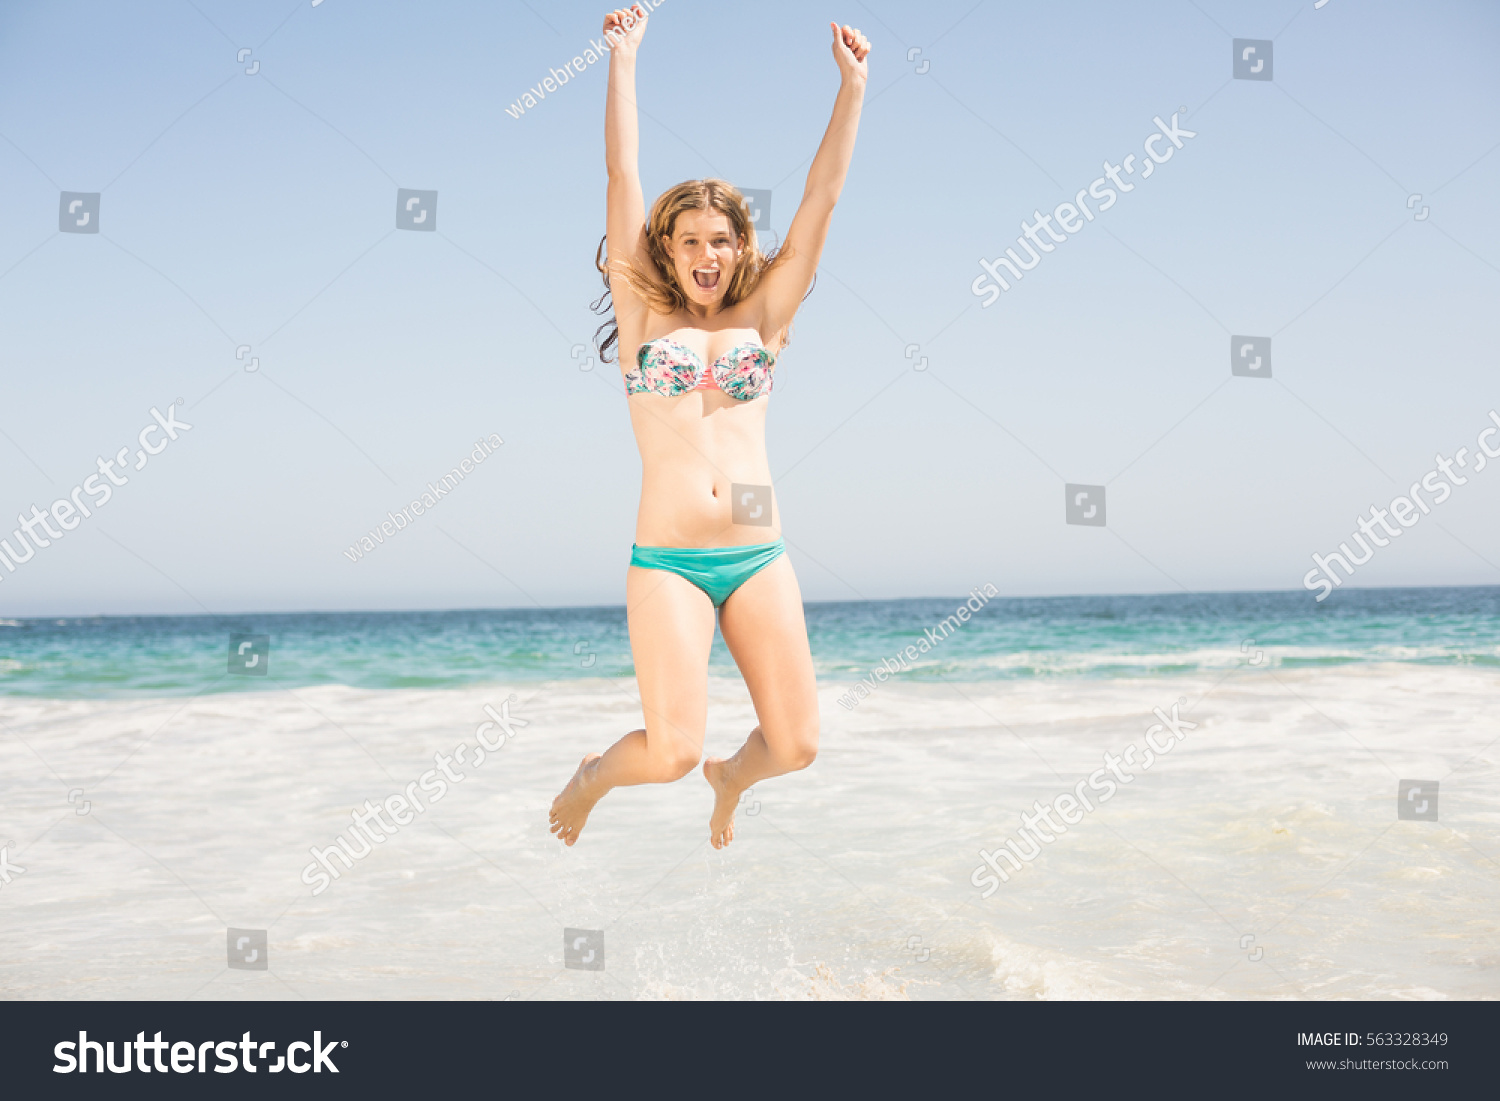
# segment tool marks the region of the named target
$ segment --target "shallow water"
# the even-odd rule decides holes
[[[836,704],[844,684],[824,678],[822,752],[811,770],[765,783],[748,794],[729,850],[707,846],[708,788],[695,773],[677,784],[614,791],[595,811],[578,846],[566,851],[546,834],[546,807],[579,759],[639,722],[629,678],[587,677],[433,689],[281,684],[269,677],[229,695],[0,698],[0,837],[21,872],[0,888],[0,993],[9,998],[1448,998],[1490,998],[1500,993],[1500,822],[1493,709],[1500,673],[1483,664],[1365,661],[1324,668],[1289,668],[1268,656],[1183,675],[1060,675],[950,680],[893,677],[851,711]],[[980,856],[1014,835],[1018,814],[1074,788],[1179,701],[1179,716],[1198,725],[984,899],[971,881]],[[401,792],[466,741],[464,778],[315,897],[302,869],[349,826],[351,808]],[[742,683],[714,676],[707,752],[731,752],[754,721]],[[475,727],[514,692],[515,738],[474,768]],[[267,930],[268,971],[227,969],[226,928]],[[1397,819],[1398,780],[1439,780],[1439,821]],[[563,929],[603,930],[603,971],[565,968]]]
[[[1062,676],[1127,677],[1219,671],[1236,667],[1261,652],[1275,666],[1286,668],[1393,662],[1500,668],[1500,587],[1340,590],[1320,605],[1307,593],[1184,594],[975,600],[967,623],[951,619],[963,598],[810,604],[807,608],[809,635],[821,682],[847,686],[931,633],[946,636],[900,674],[904,682],[1013,680]],[[368,688],[438,688],[632,676],[624,608],[586,608],[221,616],[0,619],[0,695],[78,698],[179,696],[262,690],[261,678],[229,673],[230,635],[238,633],[269,635],[268,675],[285,688],[334,684]],[[737,673],[721,639],[716,641],[710,670],[726,677]]]

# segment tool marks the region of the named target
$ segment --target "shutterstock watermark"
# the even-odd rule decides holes
[[[9,539],[0,539],[0,567],[13,574],[17,566],[31,560],[39,549],[44,549],[79,527],[83,520],[92,516],[94,510],[101,508],[113,498],[115,488],[129,483],[125,470],[139,471],[145,468],[150,458],[164,451],[169,443],[178,439],[178,433],[190,430],[193,426],[175,418],[175,409],[180,399],[163,414],[154,407],[150,409],[152,420],[137,435],[136,463],[129,465],[130,445],[123,447],[110,459],[96,457],[98,470],[73,488],[69,494],[54,501],[46,512],[32,503],[30,515],[18,513],[19,528],[12,533],[17,545],[13,547]],[[81,498],[85,493],[93,500],[86,502]],[[49,521],[56,521],[57,531]],[[6,575],[0,572],[0,582]]]
[[[590,39],[589,45],[582,54],[574,57],[561,69],[549,68],[549,75],[522,95],[519,99],[503,109],[513,118],[518,118],[545,98],[549,92],[554,92],[576,75],[580,76],[591,65],[606,56],[635,24],[637,19],[629,10],[634,4],[627,7],[622,29],[615,32],[605,32],[602,41]],[[663,5],[667,0],[636,0],[648,14]]]
[[[979,259],[983,271],[971,284],[972,294],[985,299],[983,307],[991,306],[1003,292],[1011,289],[1011,283],[1000,273],[1002,265],[1016,281],[1039,264],[1041,258],[1096,218],[1095,213],[1084,200],[1085,194],[1097,201],[1099,213],[1110,209],[1123,193],[1133,191],[1136,185],[1123,177],[1136,175],[1136,154],[1130,154],[1118,165],[1103,161],[1104,174],[1086,188],[1079,190],[1072,201],[1058,204],[1050,215],[1034,210],[1034,223],[1021,222],[1022,237],[1017,239],[1017,245],[1027,253],[1030,262],[1022,260],[1013,247],[993,261]],[[1178,127],[1178,116],[1187,109],[1181,107],[1168,124],[1158,116],[1153,119],[1158,129],[1143,141],[1146,157],[1140,161],[1140,181],[1149,178],[1159,164],[1166,162],[1197,133]],[[1064,233],[1060,235],[1052,226],[1054,219]]]
[[[1021,826],[1017,831],[1021,844],[1011,837],[992,852],[981,849],[978,854],[983,862],[971,873],[971,885],[982,890],[981,898],[988,899],[1002,883],[1010,880],[1009,872],[1020,870],[1039,855],[1043,846],[1051,843],[1071,825],[1078,825],[1096,806],[1084,789],[1097,793],[1097,804],[1102,805],[1114,797],[1121,785],[1132,783],[1136,776],[1127,766],[1134,766],[1141,747],[1131,742],[1122,755],[1104,752],[1103,766],[1045,805],[1035,801],[1032,813],[1020,813]],[[1178,707],[1186,704],[1185,698],[1173,704],[1170,716],[1157,706],[1153,713],[1160,721],[1147,728],[1143,739],[1147,746],[1138,768],[1144,773],[1199,725],[1180,716]],[[1164,745],[1157,737],[1165,731],[1168,735]],[[1010,864],[1009,870],[1000,864],[1000,857]],[[1054,810],[1061,821],[1052,818]]]
[[[517,699],[511,694],[498,711],[486,703],[483,709],[490,718],[476,727],[475,738],[479,745],[471,762],[466,758],[470,748],[468,742],[461,742],[451,754],[434,753],[435,768],[427,770],[398,793],[392,794],[376,805],[365,799],[362,810],[351,811],[350,839],[339,833],[333,846],[320,850],[315,846],[308,851],[313,858],[302,871],[301,881],[313,888],[311,893],[315,898],[342,874],[333,861],[341,862],[344,871],[351,871],[355,861],[362,859],[422,813],[445,797],[451,784],[458,785],[468,774],[453,770],[454,763],[477,768],[483,764],[487,755],[500,751],[516,733],[513,727],[526,727],[529,721],[511,716],[509,708]],[[497,728],[502,732],[492,740],[488,735]],[[388,824],[381,811],[389,814],[394,824]],[[417,793],[418,788],[428,797],[426,803]],[[378,832],[371,823],[379,825]]]
[[[971,590],[968,601],[939,623],[936,630],[924,629],[924,637],[915,644],[907,646],[896,654],[897,660],[883,659],[881,666],[873,668],[870,676],[859,681],[836,702],[846,710],[852,710],[890,676],[907,669],[907,660],[916,661],[920,655],[928,652],[971,618],[971,613],[979,611],[991,597],[998,595],[998,590],[988,582],[982,589]]]
[[[11,884],[13,877],[24,874],[26,869],[10,862],[9,857],[9,848],[12,842],[7,842],[0,846],[0,889]]]
[[[342,552],[351,562],[356,562],[384,542],[386,538],[405,528],[428,509],[433,507],[503,443],[497,433],[487,438],[478,440],[471,454],[434,483],[429,481],[426,491],[403,507],[399,514],[388,511],[387,518]]]
[[[1454,487],[1467,485],[1469,478],[1455,473],[1454,468],[1469,469],[1468,457],[1473,456],[1473,473],[1481,472],[1492,458],[1500,458],[1500,446],[1492,450],[1489,441],[1500,432],[1500,413],[1490,409],[1488,416],[1493,423],[1478,434],[1475,452],[1460,447],[1451,460],[1439,453],[1434,457],[1436,466],[1418,481],[1414,481],[1406,494],[1395,497],[1386,509],[1371,504],[1369,517],[1356,516],[1359,531],[1350,536],[1363,552],[1363,557],[1356,555],[1347,541],[1339,543],[1339,549],[1324,555],[1313,553],[1311,557],[1316,566],[1304,576],[1303,585],[1309,591],[1321,590],[1315,600],[1322,602],[1344,579],[1332,568],[1336,563],[1351,578],[1357,568],[1369,562],[1377,550],[1386,546],[1451,496]],[[1419,492],[1419,488],[1434,495],[1430,505]],[[1399,526],[1394,528],[1387,519],[1393,517]],[[1377,524],[1384,536],[1376,531]]]
[[[331,1056],[334,1048],[348,1048],[348,1040],[323,1042],[323,1032],[314,1030],[311,1041],[292,1041],[271,1063],[277,1041],[256,1041],[248,1030],[237,1040],[195,1042],[162,1040],[162,1031],[155,1031],[153,1040],[147,1041],[143,1030],[132,1040],[119,1041],[121,1060],[115,1063],[115,1041],[90,1040],[87,1030],[78,1032],[76,1041],[64,1040],[54,1046],[54,1074],[91,1073],[106,1073],[154,1072],[231,1074],[242,1069],[249,1074],[264,1068],[268,1073],[340,1073]]]

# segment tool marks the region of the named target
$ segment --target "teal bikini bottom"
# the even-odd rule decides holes
[[[632,544],[631,564],[636,567],[669,571],[683,577],[705,593],[717,609],[744,583],[784,553],[784,542],[779,539],[773,543],[744,546],[704,548],[643,547]]]

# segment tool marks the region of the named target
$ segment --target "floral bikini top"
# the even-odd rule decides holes
[[[737,345],[706,368],[692,349],[666,337],[641,344],[637,357],[637,367],[624,376],[627,395],[655,393],[671,397],[695,390],[719,390],[736,401],[750,401],[770,393],[776,357],[760,344],[748,342]]]

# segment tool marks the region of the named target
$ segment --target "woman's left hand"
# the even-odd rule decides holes
[[[867,80],[868,70],[866,60],[871,48],[869,41],[858,29],[845,25],[841,28],[835,24],[829,23],[834,33],[833,52],[842,77],[846,80],[855,79],[862,81]]]

